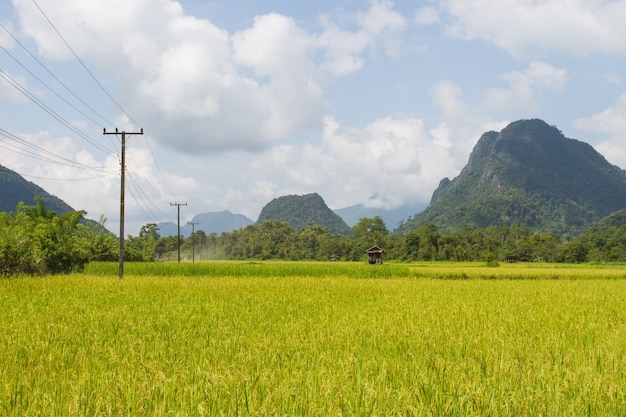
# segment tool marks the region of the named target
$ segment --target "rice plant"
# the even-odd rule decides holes
[[[335,265],[296,264],[318,272],[279,272],[295,266],[276,264],[238,266],[266,273],[237,275],[236,265],[225,264],[221,274],[199,275],[132,273],[120,281],[115,274],[88,274],[43,278],[0,279],[0,414],[10,416],[108,416],[131,415],[157,416],[278,415],[545,415],[626,415],[626,280],[597,277],[571,279],[541,278],[533,275],[531,279],[477,279],[471,265],[459,266],[469,278],[450,280],[416,277],[412,268],[427,269],[429,265],[397,265],[400,276],[359,278],[346,272],[336,275],[320,272]],[[517,268],[523,276],[529,267],[511,267],[507,275]]]

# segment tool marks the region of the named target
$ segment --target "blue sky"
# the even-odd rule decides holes
[[[540,118],[562,130],[566,136],[590,143],[612,163],[626,169],[626,24],[626,0],[485,0],[373,1],[207,0],[15,0],[0,3],[0,150],[0,162],[96,219],[104,215],[111,230],[117,230],[119,214],[119,139],[102,135],[102,128],[135,131],[142,127],[146,135],[129,137],[127,156],[126,232],[136,235],[141,224],[176,220],[172,202],[187,202],[180,212],[183,222],[202,212],[228,210],[256,219],[262,207],[275,196],[318,192],[332,209],[360,203],[389,208],[405,204],[426,204],[441,179],[458,175],[480,135],[523,118]]]

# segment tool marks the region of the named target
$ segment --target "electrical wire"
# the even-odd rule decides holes
[[[112,174],[106,175],[97,176],[86,178],[57,178],[38,176],[31,175],[25,174],[19,174],[20,176],[30,178],[47,180],[56,181],[88,181],[105,178],[110,176]]]
[[[107,168],[92,166],[78,162],[57,154],[39,146],[31,143],[20,137],[1,128],[0,129],[0,135],[16,143],[10,143],[0,137],[0,140],[6,144],[3,148],[19,153],[23,155],[32,157],[39,160],[80,169],[101,172],[111,172]]]
[[[68,166],[84,170],[99,171],[111,176],[111,171],[101,168],[90,167],[55,154],[35,145],[30,144],[26,141],[0,128],[0,135],[7,137],[16,143],[5,142],[3,148],[40,160]],[[151,182],[136,176],[130,170],[129,175],[129,192],[142,213],[148,218],[158,218],[155,213],[159,213],[161,218],[168,218],[167,214],[153,202],[161,199],[161,195],[155,188]],[[3,70],[0,70],[0,76],[23,95],[73,132],[100,150],[110,155],[115,154],[102,146],[100,142],[92,140],[82,131],[70,123],[57,112],[44,103]],[[78,55],[65,39],[37,2],[33,0],[34,4],[77,61],[115,106],[133,123],[139,128],[140,125],[113,97],[89,69]],[[1,21],[0,25],[15,41],[30,56],[69,93],[99,119],[110,125],[114,124],[90,106],[75,93],[28,49]],[[74,105],[29,69],[5,48],[1,46],[6,54],[57,97],[92,123],[99,124],[96,120]],[[168,182],[165,178],[149,142],[146,137],[146,144],[164,186],[168,189],[169,193],[173,195]],[[103,178],[99,177],[71,179],[75,181]],[[30,176],[34,178],[57,180],[53,178]]]
[[[159,193],[154,188],[150,182],[145,182],[149,187],[142,186],[140,179],[136,177],[132,171],[127,171],[129,182],[137,191],[137,193],[142,195],[146,201],[148,201],[152,207],[160,216],[153,216],[153,218],[164,217],[169,217],[159,206],[154,203],[156,200],[160,200],[163,204],[164,202]],[[147,188],[150,188],[147,192]]]
[[[169,185],[169,183],[166,179],[160,167],[154,154],[151,146],[147,137],[146,136],[145,141],[145,142],[153,160],[155,162],[155,166],[159,174],[162,181],[170,195],[174,195]]]
[[[95,115],[99,117],[105,124],[112,125],[114,124],[107,119],[95,110],[75,93],[43,63],[0,21],[0,25],[24,51],[30,55],[41,67],[75,98]],[[14,60],[27,71],[58,96],[61,98],[58,93],[57,93],[45,83],[36,76],[29,70],[16,58],[0,45],[1,48]],[[94,123],[94,124],[99,125],[98,123],[73,106],[71,107],[78,111]],[[62,98],[62,100],[69,104],[68,101]]]
[[[0,69],[0,77],[4,78],[7,82],[22,94],[57,120],[69,129],[106,154],[110,156],[111,151],[102,146],[102,144],[90,138],[79,129],[74,126],[53,110],[39,99],[32,93],[30,92],[6,72]]]
[[[107,96],[128,119],[134,123],[135,123],[136,127],[142,126],[132,118],[116,100],[112,96],[88,68],[77,54],[61,34],[53,23],[39,5],[36,0],[32,0],[35,5],[44,17],[49,24],[66,46],[72,53],[76,59],[99,87]]]
[[[36,0],[32,0],[35,5],[40,12],[55,32],[80,64],[96,83],[100,88],[126,117],[136,125],[136,127],[142,126],[131,116],[124,109],[112,96],[88,68],[83,61],[65,39],[49,17],[39,5]],[[146,143],[156,167],[163,182],[170,193],[170,194],[174,194],[169,186],[168,182],[163,174],[159,164],[154,154],[147,138],[146,139]],[[109,124],[113,126],[113,123]]]

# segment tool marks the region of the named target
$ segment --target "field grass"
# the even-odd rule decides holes
[[[334,263],[209,263],[162,265],[169,273],[149,272],[160,265],[127,265],[125,279],[116,279],[116,265],[94,265],[85,274],[40,278],[0,279],[0,416],[64,416],[343,415],[532,416],[626,415],[626,269],[622,266],[596,266],[506,265],[492,269],[479,264],[387,264],[380,266]]]

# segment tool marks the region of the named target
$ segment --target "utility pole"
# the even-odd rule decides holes
[[[123,131],[119,132],[117,127],[114,132],[107,132],[105,127],[102,134],[107,135],[117,135],[121,133],[121,175],[120,198],[120,221],[119,244],[119,258],[118,277],[122,280],[124,268],[124,224],[125,202],[125,157],[126,135],[138,134],[143,136],[143,128],[140,129],[140,132],[127,132]]]
[[[192,263],[195,262],[195,225],[200,224],[197,222],[187,222],[188,225],[189,223],[192,227]]]
[[[187,203],[180,203],[174,202],[176,203],[170,203],[170,206],[177,206],[177,210],[178,214],[177,218],[178,236],[177,244],[178,250],[178,262],[179,264],[181,259],[180,252],[180,206],[187,206]]]

